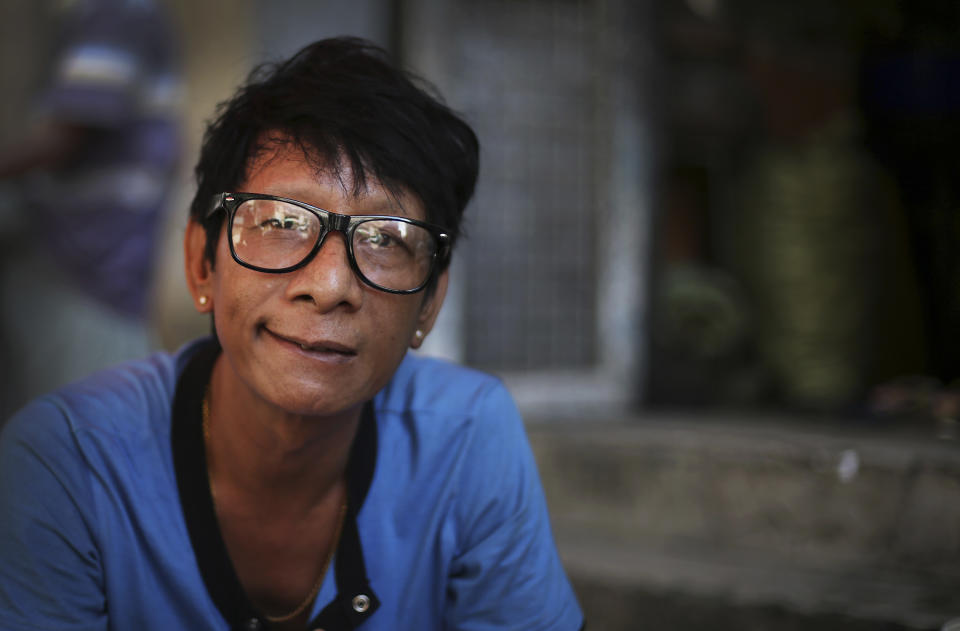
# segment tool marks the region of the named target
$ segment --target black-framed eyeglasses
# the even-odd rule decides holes
[[[398,294],[416,293],[426,287],[439,265],[449,255],[450,235],[442,228],[422,221],[387,215],[348,215],[333,212],[292,199],[263,194],[237,192],[215,194],[205,220],[222,209],[228,214],[227,234],[232,257],[240,265],[260,272],[281,273],[293,271],[307,265],[319,251],[327,234],[333,231],[341,232],[345,238],[349,263],[359,278],[368,285],[382,291]]]

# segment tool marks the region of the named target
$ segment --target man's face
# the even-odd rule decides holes
[[[238,265],[231,257],[225,228],[219,237],[215,267],[207,268],[210,303],[232,386],[291,413],[325,417],[354,409],[369,399],[389,381],[418,329],[428,332],[442,300],[446,277],[434,294],[394,295],[364,285],[350,266],[343,234],[328,233],[318,254],[304,268],[281,274],[260,273]],[[357,197],[352,196],[353,182],[351,170],[344,168],[339,179],[327,170],[319,172],[297,147],[282,144],[259,154],[239,191],[283,196],[343,214],[386,214],[426,220],[421,203],[408,194],[397,201],[379,182],[368,178],[365,192]]]

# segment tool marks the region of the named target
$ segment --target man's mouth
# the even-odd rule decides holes
[[[332,353],[347,356],[351,356],[356,355],[356,349],[340,342],[329,340],[307,340],[299,337],[280,334],[273,331],[265,327],[263,329],[273,337],[283,342],[299,347],[301,350],[314,353]]]

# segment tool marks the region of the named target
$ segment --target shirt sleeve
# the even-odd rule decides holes
[[[458,552],[451,565],[445,628],[469,631],[514,629],[528,631],[575,631],[583,625],[582,614],[558,556],[550,526],[546,503],[534,460],[519,413],[506,389],[498,382],[478,406],[467,455],[461,467],[457,508],[460,537]]]
[[[19,630],[103,631],[107,628],[106,607],[99,554],[92,531],[93,501],[89,474],[66,416],[52,400],[39,399],[24,408],[8,422],[0,435],[0,594],[0,618],[4,629]]]

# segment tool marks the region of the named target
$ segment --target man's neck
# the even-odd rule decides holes
[[[362,405],[333,418],[313,418],[290,414],[251,394],[246,388],[237,387],[221,354],[214,367],[207,401],[209,406],[205,418],[207,460],[212,490],[223,499],[232,498],[253,511],[267,511],[277,517],[288,515],[292,518],[305,514],[343,494],[346,468],[352,444],[360,423]]]

